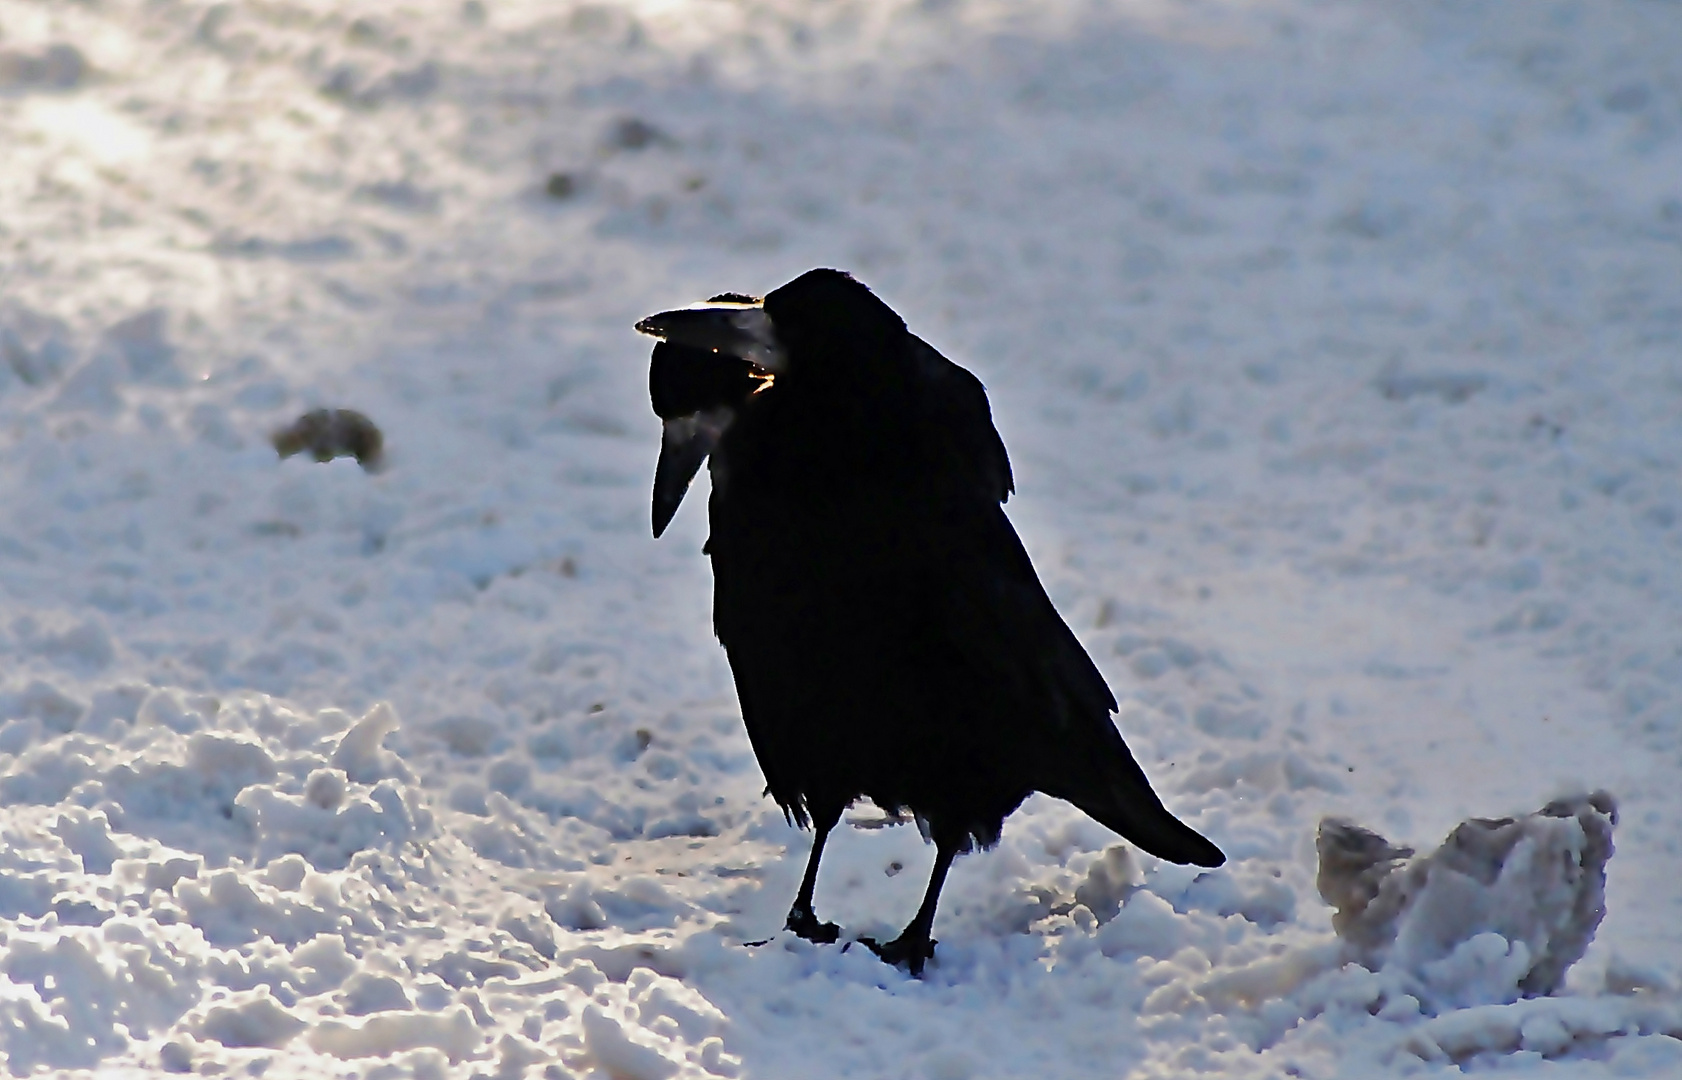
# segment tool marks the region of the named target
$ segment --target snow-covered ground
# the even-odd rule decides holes
[[[568,1077],[1367,1077],[1487,1069],[1545,1077],[1682,1076],[1682,477],[1682,8],[1659,0],[1298,0],[555,2],[0,0],[0,1051],[11,1073]],[[766,802],[710,623],[702,491],[658,544],[648,537],[648,487],[659,442],[636,317],[724,290],[763,292],[817,264],[853,269],[933,344],[983,377],[1018,472],[1011,512],[1055,598],[1123,700],[1120,724],[1172,807],[1229,851],[1229,867],[1205,876],[1115,851],[1115,835],[1042,796],[1010,820],[1001,849],[959,862],[938,919],[939,961],[919,983],[855,950],[774,939],[809,843]],[[1480,937],[1429,973],[1344,966],[1314,880],[1316,824],[1337,813],[1428,851],[1463,817],[1532,811],[1558,794],[1599,788],[1620,800],[1604,924],[1560,996],[1515,1001],[1514,951]],[[850,829],[824,864],[819,911],[858,932],[892,932],[915,908],[932,855],[911,827]],[[268,433],[318,405],[362,409],[385,431],[386,467],[276,459]]]

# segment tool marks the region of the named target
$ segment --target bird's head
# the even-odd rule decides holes
[[[770,386],[785,361],[758,298],[728,292],[691,307],[659,313],[638,322],[635,329],[661,339],[653,349],[649,379],[651,405],[663,423],[662,446],[654,483],[652,509],[653,535],[659,537],[672,519],[694,477],[733,420],[737,410],[749,396]]]
[[[863,381],[872,378],[871,366],[896,354],[892,346],[907,332],[903,320],[863,284],[842,271],[815,268],[768,294],[761,305],[785,358],[785,367],[791,375],[823,381]]]
[[[651,315],[635,324],[638,331],[662,339],[654,348],[650,374],[651,401],[665,428],[660,461],[656,471],[653,512],[654,535],[659,536],[670,521],[696,472],[739,412],[756,394],[777,394],[805,385],[831,401],[845,396],[847,388],[874,385],[872,367],[889,367],[893,342],[907,332],[903,321],[865,286],[843,271],[815,268],[759,299],[728,293],[702,303]]]
[[[759,299],[728,293],[707,302],[652,315],[638,322],[635,329],[682,349],[691,362],[710,356],[703,373],[665,373],[669,388],[721,378],[725,372],[745,371],[761,384],[752,388],[760,392],[781,377],[805,382],[868,379],[871,361],[891,352],[891,344],[906,333],[904,321],[864,285],[843,271],[815,268]],[[660,386],[651,385],[657,413],[667,418]],[[675,409],[691,402],[673,397],[668,406]]]

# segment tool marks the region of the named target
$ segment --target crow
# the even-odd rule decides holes
[[[825,841],[849,804],[866,797],[890,813],[914,814],[938,854],[918,913],[893,942],[862,941],[886,961],[920,975],[935,946],[930,934],[943,882],[957,854],[997,844],[1005,819],[1035,790],[1064,799],[1152,855],[1183,864],[1221,866],[1223,852],[1164,808],[1110,717],[1117,703],[1098,670],[1052,604],[1002,506],[1015,484],[981,381],[914,335],[891,308],[844,271],[816,268],[758,299],[736,293],[647,317],[635,329],[656,337],[649,392],[665,428],[653,493],[653,534],[661,535],[703,461],[710,461],[709,554],[714,574],[714,629],[727,654],[748,735],[772,797],[794,824],[815,830],[814,844],[785,927],[811,942],[834,943],[841,931],[814,914],[813,891]]]

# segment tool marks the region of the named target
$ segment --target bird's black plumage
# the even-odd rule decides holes
[[[815,940],[835,940],[836,929],[815,919],[810,901],[824,839],[850,803],[865,796],[887,810],[915,812],[937,845],[937,866],[921,911],[898,940],[876,950],[918,972],[933,949],[929,933],[945,872],[959,851],[997,843],[1004,819],[1034,790],[1064,798],[1152,854],[1180,863],[1219,866],[1222,852],[1163,808],[1110,718],[1117,705],[1104,680],[1048,598],[1002,506],[1014,488],[1009,462],[980,381],[908,331],[902,320],[863,285],[837,270],[813,270],[767,295],[760,310],[737,316],[731,332],[775,336],[758,358],[781,365],[775,372],[733,357],[696,308],[649,317],[638,328],[668,337],[657,347],[651,389],[670,436],[683,408],[714,418],[711,436],[695,438],[711,457],[710,553],[715,577],[714,622],[734,674],[745,723],[770,794],[795,821],[817,829],[817,840],[788,926]],[[670,369],[687,358],[695,364],[682,379]],[[657,480],[656,534],[663,528]]]

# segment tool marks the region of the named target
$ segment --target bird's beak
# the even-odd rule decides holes
[[[734,418],[734,410],[725,405],[691,415],[664,421],[662,444],[654,481],[652,508],[653,536],[658,539],[671,521],[695,475]]]
[[[779,374],[787,369],[787,357],[770,318],[760,304],[714,302],[659,313],[638,321],[635,330],[676,344],[739,357],[768,373]]]

